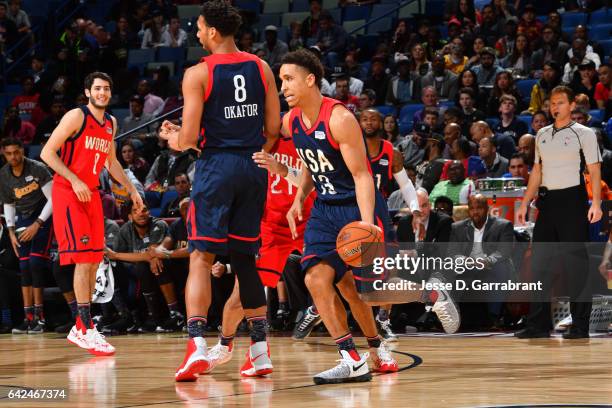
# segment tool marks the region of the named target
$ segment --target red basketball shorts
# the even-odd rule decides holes
[[[277,224],[261,223],[261,230],[262,244],[257,262],[257,268],[261,279],[264,285],[268,287],[276,287],[284,269],[287,260],[290,254],[296,251],[302,254],[304,245],[303,238],[305,223],[298,226],[298,239],[293,239],[289,228],[281,226]]]
[[[97,189],[92,191],[90,202],[80,202],[70,186],[54,182],[52,193],[54,230],[57,242],[61,265],[85,263],[98,263],[102,261],[104,245],[104,219],[100,195]]]

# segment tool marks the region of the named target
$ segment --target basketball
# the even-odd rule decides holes
[[[356,221],[348,224],[342,228],[337,237],[336,244],[337,251],[341,259],[347,264],[354,267],[364,267],[372,264],[374,258],[378,252],[379,244],[383,242],[381,231],[378,227],[368,223],[360,221]]]

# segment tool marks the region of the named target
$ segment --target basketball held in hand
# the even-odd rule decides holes
[[[344,226],[338,234],[336,244],[337,251],[341,259],[347,264],[354,267],[365,267],[371,265],[382,248],[383,238],[381,229],[372,224],[360,221],[355,221]]]

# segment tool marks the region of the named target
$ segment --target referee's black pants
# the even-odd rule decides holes
[[[587,216],[588,210],[588,198],[584,185],[557,190],[549,190],[544,199],[538,199],[539,214],[534,227],[533,238],[534,244],[532,262],[533,280],[542,282],[542,291],[535,294],[527,321],[527,327],[540,331],[549,331],[552,327],[551,309],[550,302],[551,283],[553,273],[552,268],[556,263],[556,259],[562,259],[564,270],[570,293],[570,309],[572,317],[572,324],[575,328],[588,331],[592,305],[590,289],[584,284],[588,282],[589,266],[588,255],[585,244],[589,239],[588,229],[589,225]],[[557,246],[552,244],[538,245],[543,242],[548,243],[558,242],[563,244]]]

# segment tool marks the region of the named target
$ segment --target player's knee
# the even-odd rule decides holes
[[[255,256],[230,251],[230,262],[232,270],[236,273],[239,283],[240,300],[244,309],[255,309],[266,305],[265,290],[262,283],[256,268],[255,260]]]

